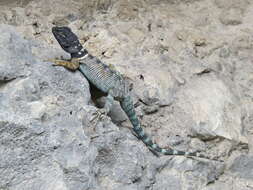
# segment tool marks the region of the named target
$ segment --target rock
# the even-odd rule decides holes
[[[167,58],[159,57],[153,57],[151,61],[148,61],[154,66],[151,71],[146,69],[148,63],[140,66],[137,71],[137,69],[122,71],[128,76],[134,76],[133,81],[134,79],[134,90],[140,100],[141,99],[148,106],[154,105],[156,104],[162,106],[170,105],[173,100],[173,98],[178,82],[170,70],[166,68],[166,64],[169,64],[171,60]],[[137,59],[132,62],[139,62],[139,60]],[[140,73],[137,77],[135,73]],[[149,60],[144,60],[145,63]],[[158,63],[162,61],[162,64]]]
[[[238,25],[242,23],[242,17],[243,19],[242,13],[240,9],[230,8],[232,9],[222,11],[222,12],[219,18],[222,24],[227,25]]]
[[[234,161],[232,165],[230,166],[229,171],[238,177],[246,179],[251,180],[253,179],[253,157],[249,155],[242,155],[238,157],[234,160]]]
[[[141,31],[135,28],[131,28],[127,33],[130,38],[136,43],[139,43],[143,41],[145,37],[144,33]]]
[[[146,115],[147,114],[151,114],[157,112],[159,110],[159,106],[158,105],[155,105],[151,106],[145,106],[142,108]]]
[[[205,46],[207,43],[206,37],[202,34],[201,34],[198,32],[183,30],[178,30],[180,31],[176,31],[175,35],[176,35],[178,39],[183,41],[186,42],[190,43],[195,46]]]
[[[116,1],[115,5],[114,5],[117,11],[117,12],[116,16],[122,20],[127,21],[135,19],[139,18],[138,17],[138,10],[142,8],[143,8],[143,3],[145,3],[141,0],[142,1],[133,1],[130,3],[127,2],[123,0],[119,0],[121,1]]]
[[[226,190],[230,190],[231,188],[241,190],[249,190],[251,189],[253,185],[252,180],[252,156],[246,155],[240,155],[239,157],[237,153],[237,158],[233,161],[232,165],[229,166],[228,171],[228,175],[222,177],[215,183],[203,189],[206,190],[213,190],[221,188]]]
[[[29,47],[29,44],[23,43],[22,44],[22,39],[19,35],[14,32],[14,29],[8,26],[4,25],[0,25],[0,31],[2,35],[0,37],[0,47],[2,50],[0,53],[1,57],[0,68],[0,81],[8,81],[16,79],[17,77],[26,76],[30,74],[29,70],[23,69],[30,64],[34,61],[35,61],[33,57],[29,56],[30,53],[31,55],[31,51]],[[11,42],[15,42],[15,44],[13,43]]]
[[[172,175],[168,173],[166,175],[163,171],[163,173],[157,175],[159,176],[158,179],[154,185],[154,190],[166,189],[181,190],[182,188],[182,186],[180,178],[177,176],[176,178],[174,173],[174,175]]]
[[[49,63],[39,61],[32,55],[31,50],[32,42],[24,40],[15,30],[12,26],[0,25],[1,36],[0,45],[4,54],[0,62],[1,68],[1,79],[5,85],[1,85],[0,114],[0,145],[1,159],[0,187],[8,187],[8,189],[82,189],[95,186],[94,175],[86,175],[91,169],[96,156],[96,150],[88,147],[90,146],[88,137],[83,133],[81,121],[73,118],[84,105],[87,105],[89,98],[89,92],[83,90],[88,88],[88,82],[77,73],[73,75],[64,69],[52,67]],[[49,54],[50,50],[44,50]],[[73,84],[81,83],[77,86]],[[29,178],[29,182],[25,181]]]
[[[162,163],[164,162],[159,163],[161,172],[156,176],[159,176],[158,181],[157,179],[154,185],[155,190],[156,189],[166,189],[169,187],[172,189],[197,189],[201,187],[201,183],[195,183],[197,179],[201,179],[203,184],[207,184],[213,181],[218,177],[219,177],[224,170],[224,165],[219,163],[213,164],[215,163],[207,163],[203,162],[199,163],[194,160],[185,160],[185,159],[181,157],[177,159],[178,160],[173,159],[169,162]],[[182,171],[183,175],[180,174]]]
[[[239,142],[247,142],[246,138],[241,134],[242,128],[242,124],[241,107],[239,102],[235,95],[229,89],[223,81],[213,74],[209,75],[208,74],[200,77],[195,78],[189,81],[185,88],[183,89],[176,95],[178,100],[175,105],[181,111],[175,114],[184,114],[188,115],[189,119],[185,124],[192,122],[194,123],[190,124],[196,133],[204,138],[208,138],[221,137],[225,138]]]
[[[229,48],[225,47],[224,47],[220,49],[219,56],[222,58],[228,58],[230,54],[230,52]]]
[[[242,36],[238,36],[234,38],[231,44],[231,48],[234,52],[238,53],[238,51],[245,50],[249,50],[253,48],[253,40],[251,36],[249,35],[240,35]]]
[[[236,8],[243,10],[245,10],[249,5],[249,1],[247,0],[229,0],[231,1],[223,0],[215,0],[214,2],[217,7],[227,10],[225,9]]]
[[[118,50],[116,48],[119,44],[119,40],[110,33],[110,31],[104,30],[100,30],[98,34],[89,38],[90,39],[86,42],[85,46],[89,51],[92,54],[97,56],[100,57],[101,55],[106,57],[109,58]]]

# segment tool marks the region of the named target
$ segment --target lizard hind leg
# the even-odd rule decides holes
[[[104,109],[106,114],[108,114],[111,109],[113,104],[114,98],[111,93],[111,91],[109,91],[108,96],[107,94],[106,101],[104,106],[105,107],[101,109]]]

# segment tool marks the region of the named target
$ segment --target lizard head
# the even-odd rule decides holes
[[[87,54],[87,52],[80,43],[77,36],[73,33],[69,27],[53,27],[52,30],[52,32],[54,36],[64,51],[65,51],[71,54],[71,57],[81,57],[86,54]]]

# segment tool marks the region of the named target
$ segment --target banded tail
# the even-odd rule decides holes
[[[164,155],[175,155],[190,156],[203,158],[207,159],[211,159],[206,156],[197,152],[190,152],[178,151],[170,148],[164,149],[166,148],[162,148],[151,140],[141,127],[139,120],[137,117],[132,100],[130,96],[126,96],[120,103],[122,108],[127,115],[129,119],[133,126],[133,129],[136,134],[138,137],[138,138],[142,140],[144,144],[146,144],[151,150],[152,151],[160,153]]]

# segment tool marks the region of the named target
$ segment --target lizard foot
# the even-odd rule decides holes
[[[91,120],[91,122],[94,122],[96,120],[95,124],[97,124],[97,121],[102,120],[104,119],[107,114],[107,113],[106,109],[102,108],[98,110],[95,110],[97,111],[93,113],[94,116]]]

